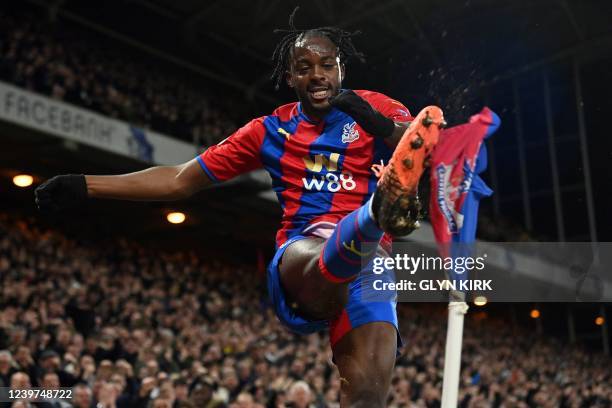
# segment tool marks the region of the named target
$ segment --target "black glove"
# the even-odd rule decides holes
[[[386,117],[376,110],[366,101],[358,95],[353,90],[343,90],[337,95],[329,99],[330,105],[344,112],[353,118],[357,123],[362,128],[367,132],[377,137],[384,138],[391,136],[395,127],[394,121]]]
[[[77,175],[63,175],[55,176],[39,186],[35,191],[35,201],[40,211],[47,212],[55,212],[66,209],[75,208],[85,203],[88,199],[87,186],[85,176],[81,174]]]

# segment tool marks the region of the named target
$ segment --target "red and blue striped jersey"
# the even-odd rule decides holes
[[[197,160],[212,181],[226,181],[240,174],[264,167],[272,177],[273,187],[283,211],[281,226],[275,241],[279,247],[288,239],[301,233],[308,226],[318,222],[330,222],[335,224],[346,215],[366,203],[376,188],[377,180],[371,169],[372,164],[388,161],[392,152],[384,141],[367,133],[348,115],[334,108],[322,120],[315,122],[309,119],[301,109],[301,103],[291,103],[277,108],[271,115],[254,119],[225,140],[203,152]],[[407,108],[399,102],[379,93],[361,90],[354,91],[371,104],[373,108],[397,122],[411,122],[412,118]]]

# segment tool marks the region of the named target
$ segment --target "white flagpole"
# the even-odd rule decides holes
[[[461,292],[451,291],[448,309],[448,324],[445,351],[442,398],[441,408],[456,408],[458,405],[458,394],[460,378],[462,343],[464,317],[468,310],[468,306],[465,301],[465,294]]]

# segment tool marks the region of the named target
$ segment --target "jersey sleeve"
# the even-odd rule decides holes
[[[197,157],[197,160],[204,171],[212,181],[217,182],[226,181],[239,175],[262,167],[262,163],[260,157],[260,150],[265,133],[265,129],[262,117],[251,121],[227,138],[216,145],[212,146]]]
[[[409,122],[413,120],[413,117],[407,107],[400,102],[381,93],[368,91],[357,91],[360,95],[370,103],[372,107],[395,122]]]

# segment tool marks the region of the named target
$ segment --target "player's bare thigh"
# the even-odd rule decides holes
[[[332,319],[340,313],[348,300],[348,284],[331,283],[324,278],[319,269],[318,263],[325,241],[321,238],[310,237],[294,242],[286,250],[282,257],[279,267],[281,282],[288,303],[301,317],[316,320],[327,320]]]

